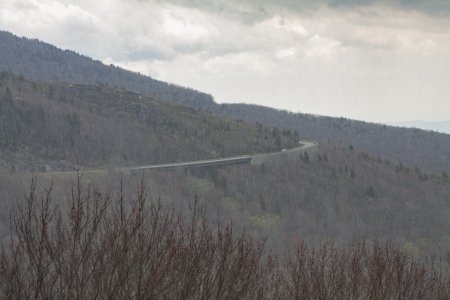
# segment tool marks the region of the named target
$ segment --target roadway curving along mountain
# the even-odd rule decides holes
[[[92,84],[104,84],[121,87],[127,90],[143,93],[152,97],[193,108],[207,110],[220,115],[250,122],[258,122],[268,126],[276,126],[297,131],[301,138],[315,139],[321,142],[331,142],[349,145],[368,152],[375,156],[403,162],[410,165],[436,171],[450,170],[450,135],[442,134],[415,129],[399,128],[357,121],[341,118],[323,117],[305,114],[287,112],[260,106],[240,104],[224,104],[220,105],[214,102],[211,96],[194,90],[166,83],[110,65],[108,66],[72,51],[64,51],[43,42],[17,37],[7,32],[0,32],[0,70],[6,70],[34,80],[74,82]]]

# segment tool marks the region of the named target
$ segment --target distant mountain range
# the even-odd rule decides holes
[[[431,122],[427,121],[423,121],[417,120],[418,121],[398,122],[392,123],[388,123],[389,125],[402,127],[415,128],[426,130],[434,131],[442,133],[450,134],[450,120],[448,121]]]
[[[353,147],[370,153],[374,156],[393,161],[398,161],[425,169],[437,171],[450,170],[450,136],[443,134],[414,129],[401,128],[340,118],[326,117],[277,110],[272,108],[254,105],[240,104],[218,104],[214,102],[212,96],[201,92],[156,80],[150,77],[122,69],[112,65],[106,65],[100,62],[68,50],[62,50],[41,41],[17,37],[10,33],[0,31],[0,69],[37,81],[64,82],[69,82],[102,86],[117,87],[149,96],[161,100],[193,108],[211,112],[214,114],[242,121],[261,124],[298,132],[300,138],[317,140],[321,143],[330,143]]]

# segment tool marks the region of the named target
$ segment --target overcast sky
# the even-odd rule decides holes
[[[191,87],[212,94],[217,102],[240,102],[255,103],[294,111],[353,118],[381,122],[417,120],[450,120],[450,0],[393,0],[389,1],[353,0],[279,0],[275,1],[235,0],[173,0],[169,1],[145,0],[83,0],[79,1],[59,0],[0,0],[0,28],[21,36],[34,37],[65,49],[71,49],[100,60],[149,75],[155,78]]]

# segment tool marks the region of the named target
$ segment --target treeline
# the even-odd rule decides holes
[[[355,243],[343,248],[325,242],[315,249],[301,243],[283,256],[272,255],[265,250],[264,241],[252,238],[248,233],[236,233],[231,225],[216,224],[207,218],[204,207],[196,201],[192,203],[190,216],[186,217],[162,206],[160,202],[147,202],[145,189],[141,187],[130,200],[119,192],[117,196],[106,195],[96,189],[83,186],[79,177],[62,209],[52,201],[52,187],[40,194],[34,180],[27,198],[12,213],[12,235],[0,252],[0,298],[5,299],[249,299],[448,299],[450,292],[447,276],[441,273],[439,263],[416,260],[389,243]]]

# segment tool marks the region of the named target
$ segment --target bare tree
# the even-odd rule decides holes
[[[274,258],[264,255],[264,243],[253,239],[246,234],[236,235],[230,225],[226,226],[213,225],[206,219],[204,206],[194,201],[191,217],[187,219],[171,210],[164,210],[160,202],[147,202],[144,187],[140,188],[133,200],[127,201],[121,191],[115,198],[89,187],[84,188],[79,177],[67,202],[67,211],[54,206],[50,187],[39,198],[36,189],[36,180],[32,181],[31,190],[24,203],[12,213],[12,239],[8,248],[3,248],[1,255],[0,296],[4,299],[119,299],[127,298],[138,299],[251,299],[264,296],[267,280],[274,266]]]

